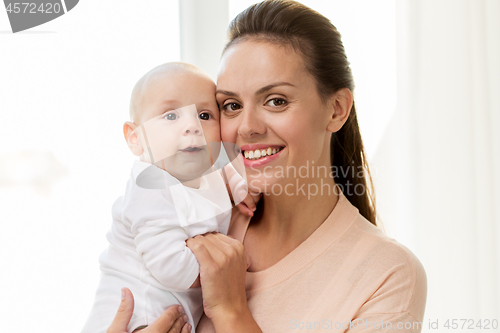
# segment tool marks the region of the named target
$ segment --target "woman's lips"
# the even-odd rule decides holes
[[[246,168],[258,168],[268,164],[275,160],[281,155],[283,151],[287,147],[282,147],[281,150],[272,155],[258,158],[259,159],[251,160],[247,159],[243,156],[243,158],[244,164]],[[246,147],[248,150],[248,148],[259,149],[264,149],[270,147],[276,147],[278,146],[260,145],[260,147]],[[244,155],[245,148],[244,150],[243,148],[246,146],[242,146],[242,154]]]

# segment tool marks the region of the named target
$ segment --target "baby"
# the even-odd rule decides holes
[[[141,159],[134,162],[124,196],[115,201],[112,211],[113,219],[111,229],[107,235],[109,246],[100,256],[101,277],[93,307],[81,333],[104,333],[111,323],[117,308],[122,287],[128,287],[134,295],[135,303],[134,314],[128,327],[129,332],[151,324],[168,306],[182,304],[189,322],[195,329],[203,312],[203,307],[199,276],[199,265],[194,255],[186,245],[185,240],[198,234],[215,231],[227,234],[232,210],[231,200],[226,184],[232,189],[234,202],[243,213],[251,215],[255,207],[254,201],[256,197],[248,195],[241,162],[233,166],[241,156],[235,146],[225,145],[226,161],[222,158],[218,108],[215,98],[215,84],[207,74],[194,66],[184,63],[167,63],[151,70],[138,81],[133,90],[130,107],[131,121],[124,124],[124,135],[130,150]]]

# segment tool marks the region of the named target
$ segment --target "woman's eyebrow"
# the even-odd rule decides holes
[[[296,87],[292,84],[287,82],[276,82],[278,83],[271,84],[264,87],[260,89],[256,92],[257,96],[259,94],[261,94],[275,87],[280,86],[287,86]]]
[[[289,86],[294,87],[296,86],[292,84],[287,82],[279,82],[271,84],[259,89],[256,93],[257,94],[261,94],[275,87],[280,86]],[[233,97],[237,97],[237,94],[233,92],[222,90],[216,90],[216,95],[220,93],[221,94],[222,94]]]
[[[237,94],[233,92],[222,90],[216,90],[215,94],[217,95],[218,94],[222,94],[233,97],[237,97]]]

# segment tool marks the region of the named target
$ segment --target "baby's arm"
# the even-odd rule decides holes
[[[168,198],[168,190],[156,190],[136,188],[130,200],[130,209],[124,212],[124,216],[132,226],[132,231],[137,252],[142,256],[146,266],[156,280],[169,289],[184,290],[194,286],[199,275],[199,265],[194,255],[187,246],[185,242],[189,237],[185,230],[180,226],[175,207],[172,200]]]
[[[246,215],[252,216],[256,208],[256,204],[260,199],[262,193],[253,193],[249,188],[245,180],[234,168],[231,164],[228,164],[220,170],[225,182],[228,189],[229,195],[233,201],[240,211],[242,213]]]

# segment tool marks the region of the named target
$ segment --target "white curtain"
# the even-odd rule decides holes
[[[473,319],[476,326],[478,319],[500,319],[500,82],[500,0],[398,0],[396,4],[397,36],[397,96],[386,95],[387,105],[397,98],[397,107],[377,151],[372,159],[380,217],[390,235],[409,247],[420,259],[427,271],[428,289],[424,331],[429,331],[428,322],[439,320],[439,331],[443,330],[446,319]],[[459,329],[453,332],[467,331],[460,320]]]

